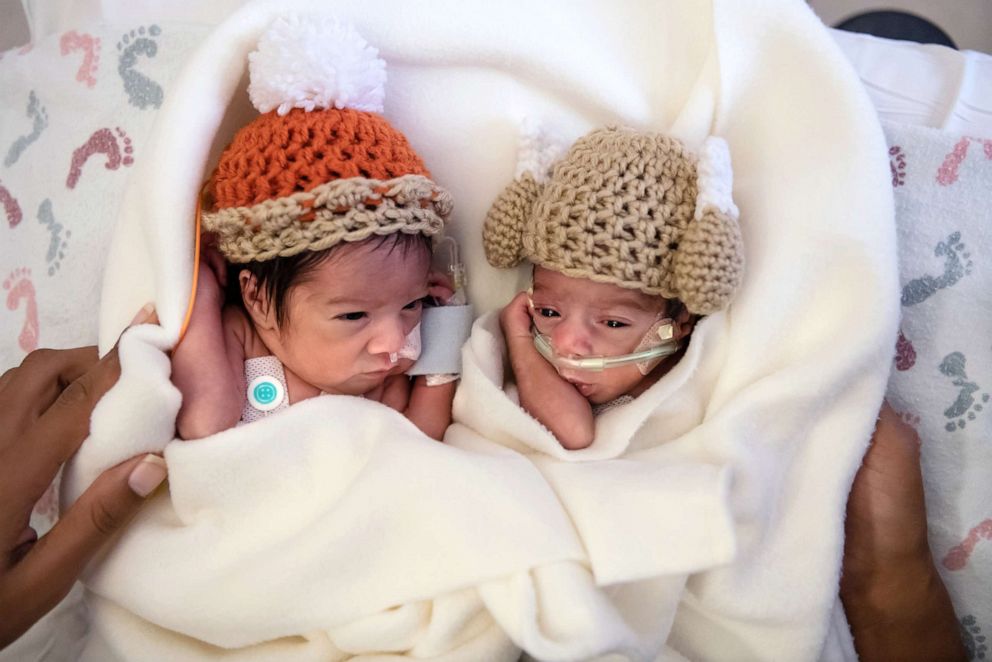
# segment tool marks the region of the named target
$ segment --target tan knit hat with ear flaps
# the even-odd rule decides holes
[[[207,207],[202,216],[203,229],[218,234],[218,249],[232,263],[269,260],[397,232],[432,236],[440,233],[453,205],[450,194],[434,183],[429,172],[402,134],[382,116],[386,64],[350,25],[324,16],[291,16],[275,19],[249,58],[251,100],[262,115],[241,129],[223,153],[206,186]]]
[[[553,167],[547,181],[541,181],[543,173],[523,173],[500,194],[485,219],[483,239],[487,259],[495,267],[510,268],[525,260],[572,277],[586,278],[683,301],[692,314],[709,314],[725,308],[740,285],[743,272],[743,250],[736,208],[730,197],[730,163],[726,145],[720,138],[708,138],[697,158],[677,140],[664,135],[611,127],[594,131],[579,139]]]

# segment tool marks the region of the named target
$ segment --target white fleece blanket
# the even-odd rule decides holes
[[[155,301],[163,326],[135,329],[122,342],[122,379],[94,413],[92,437],[66,472],[65,498],[71,502],[101,469],[141,451],[165,449],[171,487],[144,511],[86,580],[94,617],[89,659],[277,658],[282,653],[299,657],[387,659],[390,654],[458,660],[512,659],[518,645],[548,659],[584,659],[613,650],[636,660],[677,651],[692,659],[814,659],[824,651],[837,585],[845,497],[882,396],[896,328],[898,298],[891,193],[881,130],[856,77],[821,25],[800,0],[575,2],[439,2],[279,0],[250,4],[222,24],[195,53],[164,102],[142,160],[135,164],[108,261],[101,318],[101,347],[106,350],[142,303]],[[568,141],[605,122],[669,131],[695,146],[710,132],[727,138],[733,159],[748,265],[743,289],[727,314],[709,319],[697,332],[699,362],[684,382],[639,410],[636,423],[607,413],[599,425],[613,430],[584,454],[607,461],[575,463],[544,443],[534,452],[535,426],[517,431],[518,448],[477,416],[471,439],[456,428],[448,445],[426,443],[405,420],[374,404],[341,397],[321,397],[261,422],[193,443],[172,442],[179,395],[169,382],[168,350],[177,338],[191,288],[194,199],[213,157],[250,114],[241,81],[247,55],[274,14],[304,9],[334,12],[351,20],[389,63],[386,114],[406,135],[457,201],[453,232],[465,249],[471,299],[479,311],[493,310],[520,288],[525,273],[497,273],[485,265],[479,238],[484,211],[513,174],[520,120],[536,117]],[[669,501],[701,491],[685,512],[720,512],[719,495],[727,473],[737,555],[730,565],[703,570],[729,556],[730,531],[681,524]],[[672,624],[670,611],[684,576],[693,571]],[[473,388],[457,396],[462,414]]]
[[[632,403],[606,412],[597,418],[595,443],[584,450],[565,451],[551,433],[521,408],[514,386],[504,391],[504,345],[497,314],[491,313],[478,320],[463,353],[463,380],[456,396],[453,423],[444,440],[452,447],[485,452],[493,445],[524,455],[538,468],[562,504],[587,553],[589,567],[597,585],[603,588],[624,626],[636,635],[641,659],[653,659],[664,647],[688,574],[728,563],[734,556],[734,526],[728,501],[729,466],[696,450],[693,438],[700,430],[706,401],[724,358],[726,317],[723,313],[702,320],[680,364]],[[529,623],[515,620],[490,607],[516,641],[527,641]],[[544,651],[527,649],[539,658]]]

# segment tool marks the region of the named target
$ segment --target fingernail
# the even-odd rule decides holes
[[[131,322],[129,326],[132,326],[143,323],[149,319],[155,310],[153,302],[147,303],[140,309]]]
[[[167,478],[167,468],[164,459],[154,454],[149,454],[134,468],[128,478],[128,484],[134,493],[141,497],[146,497],[158,487]]]

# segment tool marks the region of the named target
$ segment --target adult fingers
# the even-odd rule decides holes
[[[66,370],[64,381],[73,377],[31,425],[18,431],[18,438],[9,445],[10,456],[7,466],[17,467],[17,473],[8,479],[10,493],[15,498],[32,503],[39,498],[55,476],[60,466],[73,455],[88,435],[92,411],[96,404],[116,382],[120,374],[120,364],[116,345],[105,356],[89,366],[82,374]],[[145,307],[131,324],[149,321],[155,318],[153,309]],[[95,358],[95,349],[87,348],[92,350],[91,358]]]
[[[96,404],[118,379],[120,368],[116,347],[86,372],[66,386],[51,405],[28,427],[20,432],[19,438],[11,447],[11,466],[17,466],[17,473],[9,478],[12,493],[28,499],[38,499],[56,474],[60,466],[73,454],[88,435],[91,413]]]
[[[0,619],[0,643],[11,641],[47,612],[66,595],[86,565],[106,541],[116,533],[132,518],[147,496],[165,480],[167,472],[163,459],[153,454],[128,460],[104,472],[62,517],[51,531],[40,539],[4,579],[0,603],[8,606],[4,619]]]
[[[8,371],[0,379],[0,449],[8,447],[19,438],[21,432],[56,400],[66,386],[81,376],[97,362],[98,357],[95,346],[63,350],[40,349],[30,353],[19,366]]]
[[[918,461],[920,448],[920,439],[915,429],[910,425],[885,401],[880,411],[874,437],[877,442],[881,437],[883,443],[898,444],[900,448]]]
[[[882,408],[871,444],[853,483],[848,502],[846,528],[853,542],[852,553],[857,554],[867,552],[889,559],[906,557],[914,558],[927,550],[924,491],[919,456],[918,438],[915,431],[909,426],[886,404]]]
[[[73,382],[92,368],[96,358],[96,349],[89,347],[70,350],[50,350],[32,353],[12,376],[7,377],[0,398],[0,503],[5,505],[0,521],[0,543],[6,546],[26,524],[32,507],[55,477],[61,463],[60,454],[50,448],[64,442],[61,438],[44,436],[52,426],[46,424],[39,434],[39,422],[44,416],[37,409],[49,410],[61,396],[67,383]],[[73,433],[81,441],[89,420],[88,412],[84,415],[72,415],[61,423],[75,429]]]
[[[920,464],[920,444],[917,432],[899,416],[886,401],[881,408],[871,444],[865,456],[864,463],[866,470],[894,476],[886,486],[889,490],[900,491],[908,489],[917,489],[922,483],[922,474]]]

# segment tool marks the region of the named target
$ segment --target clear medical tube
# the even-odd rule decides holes
[[[633,353],[612,357],[598,356],[578,358],[561,357],[556,354],[548,337],[538,332],[534,328],[533,333],[535,347],[542,357],[557,368],[561,368],[592,371],[597,371],[666,357],[678,351],[680,343],[676,340],[669,340],[660,345]]]

